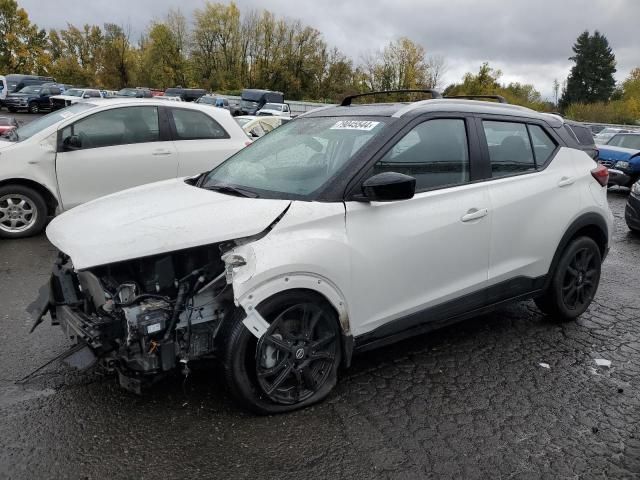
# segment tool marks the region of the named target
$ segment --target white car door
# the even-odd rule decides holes
[[[560,240],[580,209],[580,192],[576,180],[577,173],[574,162],[574,153],[584,154],[565,148],[561,148],[544,126],[490,118],[480,119],[480,136],[484,133],[493,179],[487,183],[492,206],[492,231],[489,272],[489,284],[493,293],[489,300],[499,301],[501,296],[522,294],[540,288]]]
[[[56,158],[56,171],[60,193],[64,209],[68,209],[93,199],[128,188],[157,181],[177,177],[177,153],[172,141],[162,141],[164,133],[160,131],[157,106],[127,106],[101,111],[63,127],[59,135],[60,141]]]
[[[245,146],[244,142],[249,139],[243,138],[242,140],[233,138],[214,118],[198,110],[172,107],[168,109],[172,117],[174,126],[174,143],[179,155],[178,166],[178,176],[186,176],[198,174],[212,169]]]
[[[352,286],[354,295],[350,301],[350,319],[354,335],[370,334],[383,336],[424,323],[425,317],[419,315],[431,311],[425,319],[434,320],[483,305],[487,279],[490,226],[490,207],[486,183],[470,183],[470,160],[467,121],[460,118],[431,119],[414,127],[376,163],[371,174],[386,172],[404,173],[416,178],[416,194],[412,199],[392,202],[347,202],[346,222],[348,239],[352,249]]]

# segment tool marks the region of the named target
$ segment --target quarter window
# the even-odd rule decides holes
[[[157,107],[130,107],[116,108],[98,113],[82,119],[67,127],[62,130],[62,140],[63,146],[69,146],[72,150],[95,148],[119,145],[152,142],[159,141],[159,131]]]
[[[467,137],[464,119],[435,119],[427,121],[416,126],[394,145],[391,149],[374,167],[374,174],[391,171],[405,174],[416,178],[416,190],[419,191],[465,183],[469,181],[469,158]]]
[[[171,109],[176,131],[176,136],[178,140],[211,139],[218,139],[231,138],[220,124],[208,115],[196,110],[178,109]]]
[[[488,146],[489,153],[492,171],[492,178],[507,176],[529,171],[535,171],[535,161],[526,125],[521,123],[487,121],[483,121],[483,127]]]
[[[535,156],[535,160],[538,167],[546,163],[553,153],[556,147],[556,144],[542,128],[536,125],[528,125]]]

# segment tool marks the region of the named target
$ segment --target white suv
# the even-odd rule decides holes
[[[186,368],[191,360],[214,355],[222,362],[231,393],[248,408],[260,413],[284,412],[323,399],[335,385],[339,366],[349,366],[353,354],[484,312],[508,301],[534,298],[542,311],[559,319],[572,319],[585,312],[598,288],[601,263],[608,251],[613,224],[606,197],[607,170],[582,151],[559,117],[505,104],[455,99],[432,99],[409,104],[352,105],[350,96],[340,106],[318,109],[277,128],[205,175],[144,186],[86,204],[55,219],[46,230],[50,240],[61,252],[50,283],[36,303],[39,321],[50,310],[53,320],[119,372],[121,386],[136,391],[179,366]]]
[[[157,99],[92,99],[74,104],[33,121],[0,138],[0,237],[11,238],[25,237],[40,232],[46,223],[47,217],[104,195],[128,188],[156,181],[196,174],[211,169],[250,142],[242,130],[227,111],[190,104],[173,106]]]

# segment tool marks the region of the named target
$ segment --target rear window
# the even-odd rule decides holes
[[[215,120],[209,116],[197,110],[177,109],[171,109],[171,112],[175,126],[176,136],[178,140],[215,139],[225,139],[230,137],[224,128]]]

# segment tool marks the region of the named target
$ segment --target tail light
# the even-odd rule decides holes
[[[607,186],[609,177],[609,172],[607,168],[603,165],[598,165],[595,169],[591,170],[591,174],[598,183],[603,187]]]

